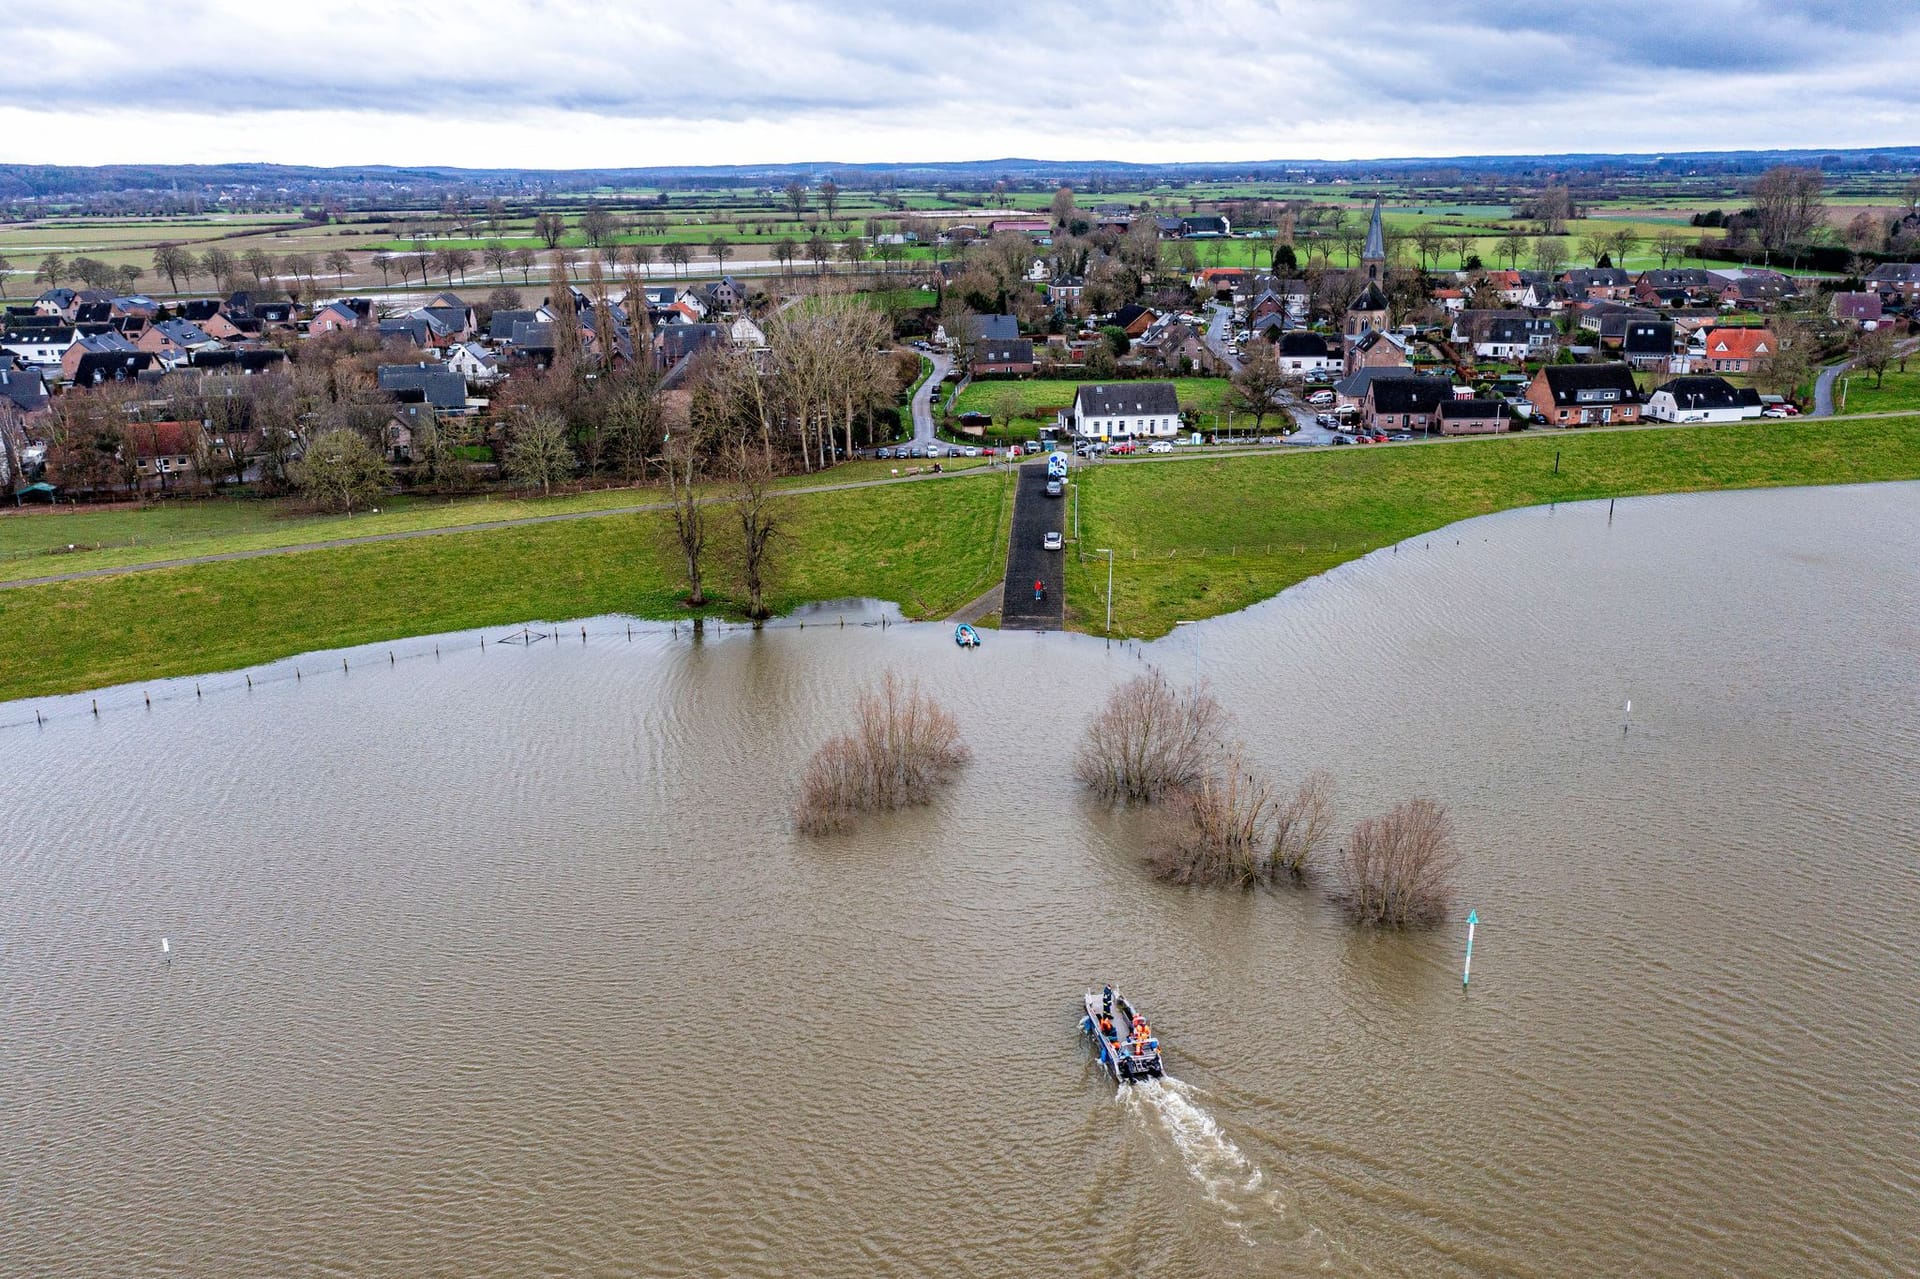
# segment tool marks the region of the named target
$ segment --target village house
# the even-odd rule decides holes
[[[1435,427],[1442,436],[1501,433],[1511,430],[1512,416],[1507,404],[1497,399],[1469,398],[1451,398],[1441,402],[1437,409]]]
[[[1343,372],[1350,373],[1369,367],[1396,367],[1412,364],[1409,341],[1399,335],[1379,330],[1368,330],[1352,342],[1342,363]]]
[[[307,331],[310,336],[321,336],[329,333],[359,328],[361,324],[361,318],[353,309],[342,302],[334,301],[325,304],[316,310],[308,321]]]
[[[984,339],[977,344],[969,370],[975,376],[1007,375],[1018,376],[1030,375],[1034,370],[1034,354],[1032,342],[1024,339]]]
[[[1643,403],[1631,370],[1624,362],[1598,365],[1548,365],[1537,371],[1525,394],[1542,421],[1554,426],[1579,426],[1639,422]]]
[[[39,328],[12,330],[0,337],[0,352],[5,352],[23,365],[48,368],[62,365],[64,354],[81,340],[82,334],[74,327],[64,326],[59,328]]]
[[[1063,273],[1054,276],[1048,284],[1045,293],[1046,299],[1051,305],[1072,307],[1078,304],[1084,292],[1085,280],[1083,276]]]
[[[129,423],[124,434],[134,455],[137,486],[142,489],[167,490],[197,485],[198,477],[195,456],[199,441],[198,426],[176,421]]]
[[[1670,321],[1633,319],[1628,322],[1622,338],[1620,355],[1635,370],[1666,370],[1675,352],[1675,325]]]
[[[1335,383],[1333,387],[1336,397],[1336,408],[1340,410],[1352,410],[1357,412],[1367,399],[1373,382],[1384,378],[1417,376],[1415,371],[1409,364],[1396,366],[1377,366],[1358,369]]]
[[[149,367],[153,361],[152,354],[141,352],[137,346],[116,331],[110,331],[80,336],[61,354],[60,363],[63,379],[71,384],[82,384],[83,364],[88,375],[84,380],[84,385],[123,378],[127,369],[135,371]],[[123,361],[86,361],[89,356],[120,356],[136,354],[144,355],[144,361],[136,365]]]
[[[460,413],[467,409],[467,388],[464,376],[443,364],[381,365],[377,371],[378,388],[403,403],[426,403],[439,412]]]
[[[1706,367],[1714,373],[1748,373],[1774,352],[1776,339],[1772,331],[1764,328],[1717,328],[1706,333],[1704,347]]]
[[[1361,405],[1363,423],[1376,431],[1424,430],[1434,423],[1441,404],[1451,398],[1451,384],[1444,378],[1416,375],[1377,378],[1371,381]]]
[[[1884,320],[1884,308],[1881,296],[1876,292],[1839,292],[1832,295],[1831,314],[1836,321],[1851,327],[1870,331],[1876,329]]]
[[[184,363],[193,354],[201,351],[219,348],[222,344],[192,322],[182,319],[160,321],[143,332],[135,343],[137,348],[152,353],[168,366]]]
[[[730,343],[737,348],[749,350],[764,350],[769,345],[767,336],[763,328],[750,317],[742,315],[734,319],[728,327],[728,335]]]
[[[446,352],[445,363],[447,368],[459,374],[470,383],[489,384],[505,376],[505,370],[501,367],[496,353],[476,342],[469,342],[449,347]]]
[[[1275,355],[1281,371],[1288,376],[1317,380],[1337,373],[1341,368],[1341,361],[1321,334],[1303,330],[1281,332],[1275,344]]]
[[[1572,289],[1582,291],[1588,299],[1609,300],[1623,300],[1633,295],[1633,281],[1624,269],[1609,268],[1576,268],[1565,271],[1560,278]]]
[[[1518,363],[1552,347],[1557,332],[1551,320],[1523,315],[1495,315],[1476,327],[1479,331],[1473,342],[1473,353],[1477,359]]]
[[[1125,440],[1137,437],[1172,438],[1180,429],[1179,405],[1175,387],[1169,382],[1132,382],[1106,385],[1083,385],[1077,388],[1074,403],[1066,413],[1066,424],[1077,439]]]
[[[1649,419],[1670,422],[1728,422],[1760,416],[1762,406],[1756,391],[1736,388],[1722,377],[1710,376],[1680,376],[1663,384],[1647,397],[1646,415]]]
[[[8,367],[0,367],[0,406],[28,418],[46,410],[51,402],[44,379],[37,370]]]
[[[1865,283],[1867,288],[1885,297],[1898,298],[1909,303],[1920,297],[1920,263],[1883,263],[1877,266],[1866,276]]]

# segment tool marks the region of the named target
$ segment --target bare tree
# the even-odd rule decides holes
[[[836,218],[841,192],[837,184],[830,178],[820,184],[818,192],[826,217],[830,221]]]
[[[1641,240],[1639,234],[1630,228],[1621,228],[1608,236],[1608,247],[1614,267],[1625,270],[1629,256],[1638,250]]]
[[[1423,223],[1414,230],[1412,237],[1416,247],[1420,270],[1424,272],[1428,270],[1430,263],[1437,262],[1445,237],[1444,231],[1434,223]]]
[[[67,272],[67,262],[56,253],[49,253],[42,258],[36,267],[35,282],[45,282],[49,288],[58,288],[60,280]]]
[[[690,251],[684,243],[674,242],[662,247],[662,257],[667,263],[675,267],[678,272],[683,275],[691,259]]]
[[[503,278],[506,270],[513,261],[513,251],[498,240],[489,240],[482,245],[483,259],[496,276]]]
[[[232,253],[215,245],[205,250],[201,258],[201,269],[212,281],[217,291],[226,289],[230,283],[235,272],[235,263]]]
[[[1355,827],[1339,857],[1336,897],[1356,922],[1380,927],[1403,928],[1431,925],[1443,921],[1452,902],[1455,878],[1460,862],[1450,815],[1443,804],[1418,796],[1377,817],[1362,820]]]
[[[1580,237],[1578,244],[1578,255],[1590,265],[1597,266],[1600,258],[1606,254],[1608,249],[1608,239],[1603,233],[1591,232]]]
[[[1075,764],[1077,777],[1094,792],[1108,799],[1150,803],[1198,784],[1218,751],[1227,715],[1216,700],[1200,686],[1177,690],[1157,668],[1116,688],[1090,724]]]
[[[1276,412],[1282,412],[1281,397],[1287,385],[1287,377],[1280,365],[1275,344],[1264,341],[1254,342],[1241,368],[1232,375],[1229,386],[1234,407],[1254,415],[1256,435],[1263,430],[1265,417]]]
[[[537,261],[537,255],[531,248],[521,247],[514,250],[512,256],[512,264],[515,269],[520,270],[523,276],[523,286],[530,285],[530,274]]]
[[[647,274],[655,258],[655,252],[652,246],[643,244],[634,244],[628,248],[628,257],[635,271],[642,276]]]
[[[1272,785],[1248,766],[1237,747],[1223,756],[1216,766],[1180,795],[1149,863],[1156,875],[1173,883],[1246,887],[1257,879],[1266,850],[1274,796]]]
[[[1292,796],[1275,804],[1272,836],[1268,857],[1270,872],[1276,876],[1284,875],[1297,882],[1306,878],[1323,855],[1332,833],[1336,812],[1333,798],[1335,787],[1334,776],[1323,770],[1316,770],[1306,777]]]
[[[1566,264],[1566,249],[1560,237],[1540,236],[1534,240],[1532,256],[1535,268],[1548,277],[1557,276]]]
[[[256,285],[262,285],[273,276],[274,263],[270,254],[263,249],[256,247],[246,250],[242,256],[241,261],[246,270],[252,275]]]
[[[771,573],[775,542],[784,530],[784,513],[772,486],[773,470],[767,452],[741,437],[728,448],[726,455],[731,490],[730,499],[739,537],[736,547],[741,581],[747,596],[746,615],[758,625],[771,615],[765,599]]]
[[[707,602],[703,587],[703,559],[708,537],[705,508],[697,486],[705,451],[696,431],[684,428],[677,436],[670,434],[666,437],[663,461],[668,480],[671,503],[669,524],[678,556],[684,564],[688,586],[685,602],[689,608],[703,608]]]
[[[170,291],[177,293],[179,289],[179,279],[186,272],[186,261],[190,255],[182,246],[176,243],[162,244],[153,250],[152,261],[155,270],[166,275]]]
[[[803,777],[796,823],[808,834],[824,834],[848,828],[859,814],[932,802],[933,794],[970,760],[972,753],[961,738],[957,722],[945,708],[920,691],[917,682],[904,681],[889,670],[876,689],[861,691],[856,700],[854,730],[832,737],[815,752]]]
[[[535,410],[521,415],[509,428],[504,469],[511,480],[524,487],[539,487],[543,494],[550,494],[552,484],[566,480],[574,471],[577,461],[567,438],[566,420],[555,411]]]
[[[817,273],[824,273],[833,253],[833,242],[825,235],[816,231],[806,240],[806,252],[809,259],[815,263]]]
[[[1767,170],[1754,185],[1755,232],[1763,248],[1776,252],[1803,245],[1815,228],[1824,221],[1825,206],[1822,199],[1823,175],[1816,167],[1777,166]]]
[[[1684,260],[1686,240],[1685,234],[1674,228],[1664,228],[1653,235],[1651,246],[1663,268],[1673,260]]]
[[[355,507],[369,504],[386,491],[390,480],[383,458],[362,433],[345,427],[322,431],[310,441],[301,459],[290,468],[292,482],[308,499],[321,508],[351,515]]]
[[[709,243],[708,248],[716,263],[716,269],[724,274],[725,262],[732,252],[732,245],[730,240],[723,236],[716,236]]]
[[[1854,336],[1852,361],[1853,367],[1874,373],[1876,389],[1881,386],[1886,369],[1895,357],[1894,329],[1883,323],[1870,330],[1863,329]]]
[[[807,207],[807,188],[801,181],[793,180],[786,185],[783,194],[796,220],[804,214]]]
[[[559,248],[567,229],[564,217],[556,212],[543,212],[536,216],[534,224],[534,235],[551,251]]]
[[[615,233],[615,219],[609,210],[596,201],[589,201],[579,220],[581,230],[589,245],[596,248],[609,241]]]
[[[1511,226],[1501,234],[1496,252],[1496,259],[1503,258],[1507,261],[1509,270],[1517,269],[1519,260],[1529,252],[1529,242],[1525,231],[1517,226]]]
[[[775,259],[781,263],[783,273],[791,273],[792,265],[799,251],[799,244],[791,237],[782,237],[775,242],[773,249]]]

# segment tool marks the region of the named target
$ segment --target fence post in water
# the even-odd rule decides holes
[[[394,666],[396,663],[395,655],[391,649],[389,653],[390,663],[390,667]]]
[[[1613,520],[1615,499],[1609,499],[1609,511],[1608,522],[1610,526]]]
[[[1561,452],[1557,448],[1555,456],[1554,469],[1553,473],[1556,475],[1559,474],[1560,468]]]
[[[146,708],[150,710],[151,704],[150,692],[143,690],[143,698]]]
[[[249,691],[251,691],[253,684],[249,673],[246,677],[246,685]]]
[[[580,634],[582,639],[583,645],[586,643],[587,637],[586,627],[582,626],[580,630]]]
[[[348,661],[343,656],[342,665],[343,673],[348,673]]]
[[[97,718],[99,714],[97,697],[92,700],[92,714]]]
[[[1468,929],[1462,979],[1463,993],[1467,990],[1470,980],[1470,970],[1474,933],[1477,922],[1477,911],[1470,910],[1467,922]]]

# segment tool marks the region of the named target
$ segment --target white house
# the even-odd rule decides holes
[[[1087,439],[1117,440],[1144,437],[1172,438],[1180,431],[1180,411],[1175,387],[1169,382],[1128,382],[1108,385],[1081,385],[1077,390],[1075,400],[1067,415],[1067,424],[1076,438]]]
[[[447,350],[444,362],[448,368],[460,373],[470,382],[489,383],[504,375],[494,352],[476,342],[451,345]]]
[[[59,366],[66,351],[80,339],[78,329],[61,328],[57,329],[30,329],[8,333],[0,343],[0,350],[10,353],[22,364],[42,367]]]
[[[751,318],[743,315],[735,319],[728,327],[728,337],[734,347],[753,350],[767,349],[769,343],[764,330]]]
[[[1650,419],[1671,422],[1729,422],[1761,416],[1762,405],[1756,393],[1743,394],[1723,378],[1716,376],[1686,376],[1672,379],[1654,391],[1648,398],[1645,414]]]
[[[1290,376],[1305,378],[1316,378],[1336,373],[1342,368],[1342,361],[1322,335],[1304,330],[1282,332],[1276,343],[1276,358],[1282,372]]]

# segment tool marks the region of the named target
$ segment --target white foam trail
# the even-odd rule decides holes
[[[1121,1087],[1120,1100],[1137,1113],[1151,1116],[1170,1137],[1188,1174],[1201,1187],[1204,1198],[1235,1218],[1252,1210],[1266,1209],[1276,1214],[1285,1214],[1284,1196],[1279,1190],[1267,1188],[1265,1174],[1227,1137],[1213,1117],[1196,1100],[1193,1088],[1171,1076]]]

